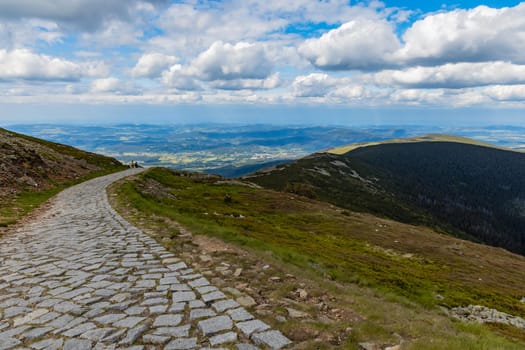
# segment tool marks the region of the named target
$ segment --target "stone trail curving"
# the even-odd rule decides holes
[[[124,219],[109,206],[105,189],[112,182],[141,171],[141,169],[132,169],[119,173],[94,179],[65,190],[53,200],[51,208],[38,218],[0,239],[0,349],[74,350],[105,349],[191,349],[226,348],[244,350],[288,347],[292,343],[283,335],[255,317],[178,258]]]

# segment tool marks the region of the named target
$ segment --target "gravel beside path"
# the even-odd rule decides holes
[[[141,169],[131,169],[123,172],[91,180],[63,191],[54,199],[50,208],[43,215],[0,239],[0,349],[57,349],[72,350],[95,349],[185,349],[230,348],[244,350],[272,348],[279,349],[290,345],[290,341],[280,333],[254,317],[236,302],[229,298],[200,274],[187,266],[184,262],[118,215],[108,203],[105,188],[114,181],[141,171]]]

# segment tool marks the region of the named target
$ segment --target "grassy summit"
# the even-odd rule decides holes
[[[497,146],[487,143],[464,137],[454,135],[438,134],[429,134],[408,138],[394,139],[383,141],[373,142],[357,143],[325,150],[328,153],[342,155],[359,148],[388,144],[400,143],[402,144],[424,142],[450,142],[494,148],[510,151],[514,151],[511,149]]]

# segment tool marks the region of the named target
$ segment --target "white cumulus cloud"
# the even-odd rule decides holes
[[[220,89],[227,90],[240,90],[247,89],[252,90],[273,89],[277,87],[281,84],[280,78],[278,73],[276,73],[271,75],[264,79],[246,79],[224,80],[218,80],[210,82],[210,86]]]
[[[315,66],[322,69],[329,70],[374,70],[392,64],[392,55],[400,48],[400,44],[395,34],[393,25],[387,21],[382,19],[355,19],[342,25],[338,28],[330,31],[324,34],[319,38],[308,39],[298,48],[299,52]]]
[[[0,80],[5,80],[20,79],[24,80],[59,81],[71,81],[80,79],[83,74],[82,67],[78,64],[74,62],[46,55],[36,54],[27,49],[17,49],[9,51],[0,48]]]
[[[475,62],[497,60],[509,60],[515,62],[525,62],[525,57],[523,53],[525,49],[525,2],[514,7],[497,9],[481,6],[468,10],[461,9],[430,15],[414,23],[403,35],[404,46],[397,54],[398,59],[409,62],[418,62],[424,64],[432,64],[448,62]]]
[[[168,69],[162,73],[161,80],[164,85],[181,90],[194,91],[203,89],[197,80],[188,73],[188,69],[180,64],[175,64]]]
[[[515,63],[525,63],[525,2],[513,7],[499,9],[481,6],[471,9],[459,9],[429,15],[413,23],[402,36],[401,42],[395,32],[395,23],[383,18],[360,18],[351,20],[317,38],[308,39],[298,47],[298,52],[316,67],[325,70],[379,70],[392,67],[416,65],[433,66],[449,63],[503,61]]]
[[[102,93],[100,94],[109,93],[119,95],[134,95],[139,93],[139,91],[132,82],[123,80],[113,77],[97,79],[91,83],[91,91],[94,93]]]
[[[95,30],[101,27],[107,20],[117,18],[123,20],[130,20],[130,11],[136,6],[140,6],[141,3],[146,2],[154,4],[168,2],[163,0],[128,0],[124,1],[120,0],[55,0],[51,1],[39,0],[2,0],[0,3],[0,17],[8,19],[33,18],[38,18],[50,20],[63,23],[86,30]]]
[[[162,72],[171,66],[177,61],[177,57],[160,53],[146,53],[141,56],[132,71],[132,76],[136,77],[140,77],[153,78],[160,76]]]
[[[271,74],[272,68],[272,64],[268,58],[262,45],[243,42],[239,42],[234,45],[217,41],[210,46],[209,49],[200,54],[191,64],[191,68],[197,76],[206,81],[242,79],[265,79]]]
[[[278,74],[272,74],[273,65],[262,45],[243,42],[233,44],[217,41],[193,60],[188,65],[175,64],[161,73],[161,81],[167,86],[182,90],[198,90],[203,88],[202,83],[214,89],[229,90],[258,89],[271,89],[280,85],[280,79]]]
[[[487,87],[483,90],[484,94],[497,101],[525,101],[525,84],[521,85],[498,85]]]
[[[332,77],[327,74],[317,73],[311,73],[313,74],[299,76],[295,78],[292,84],[292,88],[294,96],[301,97],[321,97],[326,95],[333,90],[334,86],[337,85],[337,79]]]
[[[418,66],[401,70],[386,70],[375,74],[374,78],[375,82],[381,85],[397,85],[414,88],[460,88],[480,86],[496,84],[516,84],[525,83],[525,65],[517,65],[507,62],[497,61],[495,62],[465,63],[454,63],[431,67]]]
[[[322,73],[313,73],[308,75],[304,75],[296,77],[292,84],[292,92],[295,97],[306,97],[311,98],[330,97],[355,100],[363,97],[367,92],[365,86],[357,83],[350,78],[346,77],[335,77]]]

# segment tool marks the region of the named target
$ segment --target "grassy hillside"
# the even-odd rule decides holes
[[[511,149],[497,146],[491,144],[468,138],[454,135],[438,134],[429,134],[408,138],[402,138],[383,141],[373,142],[357,143],[330,149],[325,152],[340,155],[345,154],[356,149],[361,148],[379,145],[398,143],[402,143],[404,144],[408,143],[431,142],[448,142],[461,143],[471,145],[475,145],[511,151]]]
[[[65,187],[92,177],[116,171],[125,168],[117,160],[97,154],[82,151],[69,146],[54,143],[24,135],[19,134],[0,128],[0,226],[6,226],[14,223],[32,209]]]
[[[437,305],[449,307],[459,305],[480,304],[519,316],[525,316],[525,304],[520,302],[525,286],[525,258],[499,249],[460,240],[436,232],[428,228],[408,225],[370,215],[351,212],[301,196],[261,189],[238,182],[224,181],[220,177],[176,172],[156,167],[138,176],[133,181],[124,183],[116,190],[122,203],[135,209],[141,218],[138,222],[142,225],[149,220],[160,225],[174,220],[195,233],[216,237],[250,250],[271,255],[285,266],[294,266],[306,273],[312,273],[326,282],[319,282],[320,288],[329,288],[330,283],[337,282],[347,292],[356,285],[378,291],[381,296],[375,305],[370,299],[364,308],[353,304],[367,321],[317,325],[333,331],[338,327],[352,327],[356,335],[345,340],[343,348],[352,348],[358,342],[371,337],[390,338],[393,332],[400,332],[413,349],[461,348],[520,348],[496,337],[484,327],[474,329],[443,319],[444,324],[430,328],[427,321],[406,319],[408,310],[438,318]],[[388,298],[392,300],[403,300],[397,315],[377,314],[377,310],[385,308]],[[159,240],[169,246],[178,231],[175,227]],[[510,326],[499,331],[519,338],[520,331]],[[403,319],[400,326],[401,320],[391,321],[392,316]],[[315,348],[330,348],[329,344]]]
[[[399,141],[368,146],[361,146],[343,154],[326,153],[316,154],[293,163],[281,166],[249,176],[249,180],[265,187],[297,193],[321,199],[352,210],[371,213],[408,223],[429,225],[456,236],[505,248],[516,253],[525,254],[525,236],[522,229],[525,225],[525,154],[506,150],[469,143],[465,140],[458,142],[451,142],[442,137],[442,141],[420,141],[426,138],[413,139],[406,143]]]

